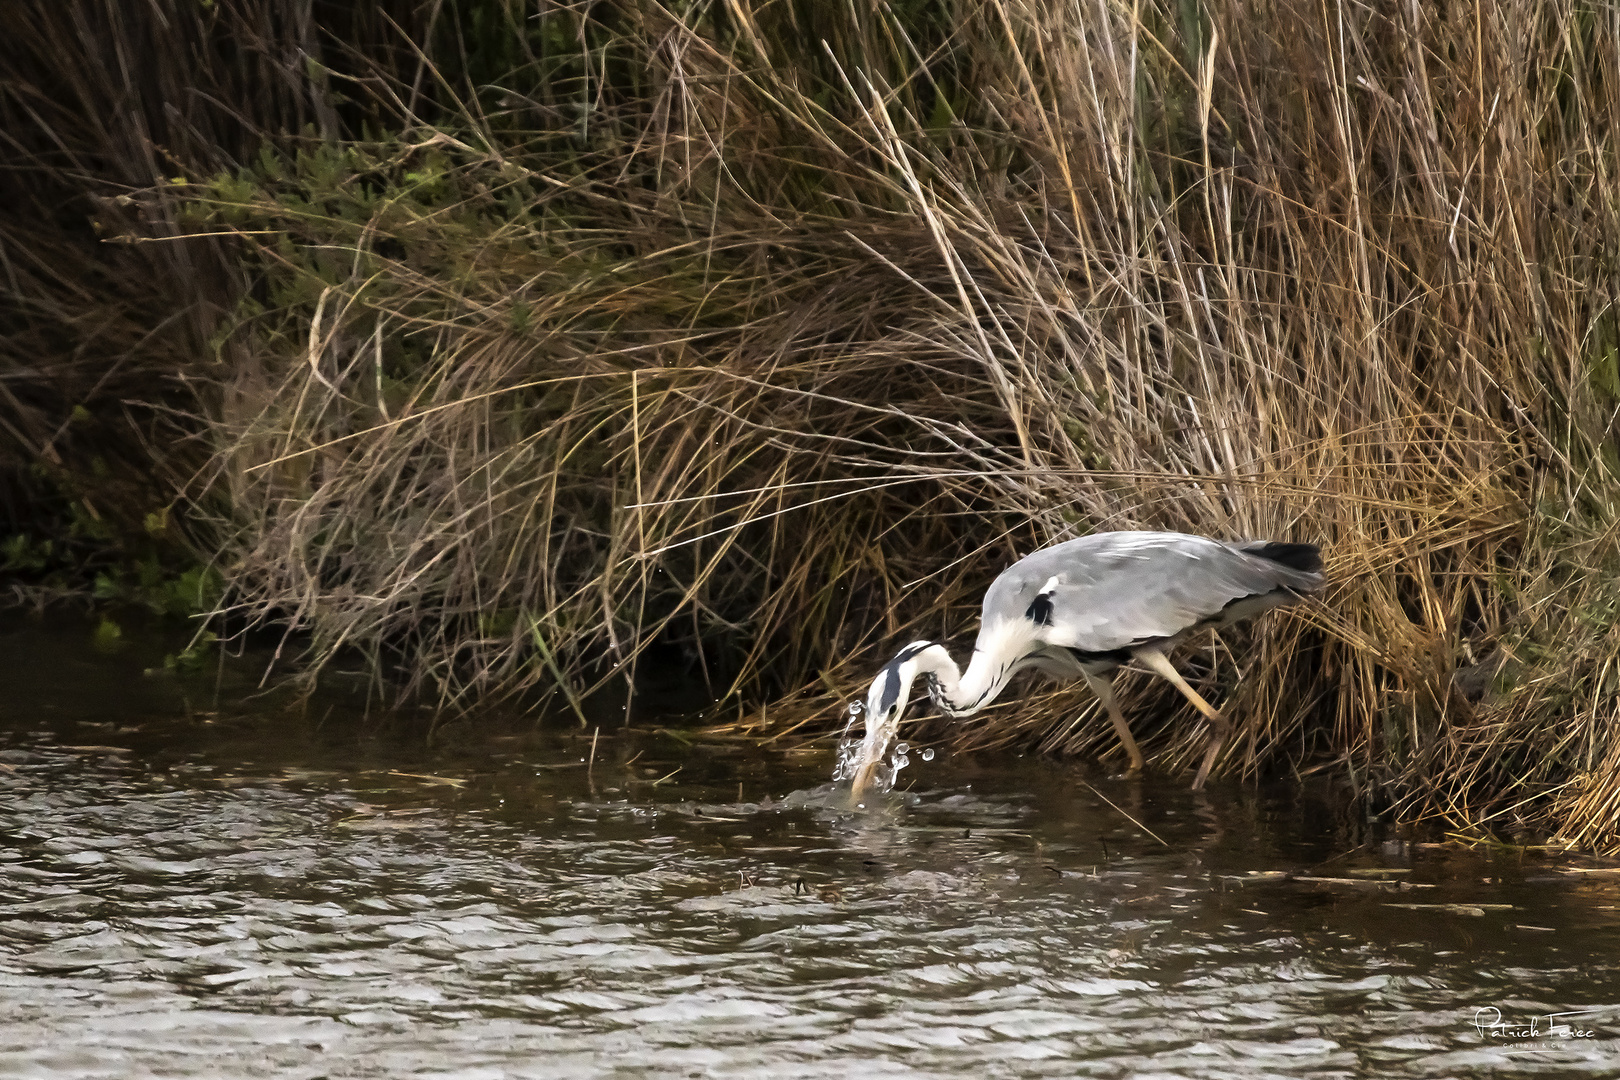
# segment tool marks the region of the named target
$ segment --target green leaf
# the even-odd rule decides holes
[[[98,651],[106,653],[115,652],[123,648],[126,643],[120,625],[108,617],[104,615],[92,635],[92,646]]]

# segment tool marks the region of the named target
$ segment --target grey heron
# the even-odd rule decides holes
[[[854,794],[861,794],[906,708],[914,679],[923,677],[932,702],[949,717],[967,717],[989,706],[1016,673],[1031,668],[1060,679],[1083,678],[1107,711],[1135,773],[1143,769],[1144,759],[1114,698],[1111,675],[1132,659],[1167,680],[1207,719],[1212,730],[1192,788],[1201,789],[1229,730],[1225,718],[1187,683],[1167,659],[1167,652],[1196,630],[1227,625],[1318,591],[1325,582],[1316,545],[1270,541],[1224,542],[1200,536],[1168,532],[1122,531],[1094,534],[1061,543],[1021,558],[994,580],[983,601],[980,630],[965,674],[942,645],[921,640],[904,646],[873,681],[865,703],[866,738],[852,771]]]

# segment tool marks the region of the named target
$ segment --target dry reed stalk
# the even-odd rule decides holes
[[[1209,4],[1052,5],[1023,0],[940,2],[903,24],[888,10],[729,2],[722,6],[548,7],[506,76],[465,77],[474,61],[432,47],[358,72],[350,88],[404,135],[366,141],[287,140],[283,156],[194,190],[188,228],[233,234],[255,283],[232,321],[210,418],[219,454],[190,490],[211,513],[237,616],[308,630],[311,671],[352,647],[405,673],[405,689],[455,706],[548,690],[575,702],[653,647],[684,656],[721,703],[771,697],[777,708],[731,725],[762,737],[804,738],[898,641],[967,636],[983,586],[1016,555],[1088,530],[1140,527],[1321,542],[1334,584],[1324,600],[1193,651],[1184,664],[1240,724],[1222,768],[1248,776],[1313,757],[1343,760],[1355,785],[1385,787],[1407,819],[1548,829],[1590,847],[1616,849],[1617,564],[1616,281],[1620,14],[1561,0],[1469,8]],[[1081,690],[1001,706],[953,735],[963,747],[1016,743],[1060,754],[1116,753]],[[1126,707],[1167,717],[1144,741],[1165,769],[1192,761],[1200,734],[1155,686],[1131,682]]]

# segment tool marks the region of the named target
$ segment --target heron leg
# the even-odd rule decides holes
[[[1130,763],[1129,772],[1134,773],[1142,772],[1144,765],[1144,760],[1139,748],[1118,706],[1113,693],[1111,679],[1105,675],[1095,675],[1088,671],[1083,671],[1084,678],[1093,692],[1103,705],[1110,716],[1118,736],[1128,756]]]
[[[1160,650],[1146,647],[1133,650],[1134,657],[1176,687],[1210,722],[1211,730],[1203,759],[1192,786],[1194,791],[1202,788],[1228,734],[1230,725],[1221,713],[1211,705],[1186,682]]]

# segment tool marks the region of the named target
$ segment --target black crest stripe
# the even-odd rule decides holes
[[[900,680],[897,665],[891,664],[882,671],[883,683],[879,703],[880,712],[885,713],[897,703],[900,689]]]
[[[891,660],[891,665],[897,665],[911,659],[929,647],[931,643],[927,642],[919,642],[904,648]]]

